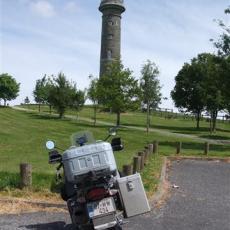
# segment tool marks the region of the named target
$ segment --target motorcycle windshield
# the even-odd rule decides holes
[[[83,131],[75,133],[71,136],[71,144],[74,146],[81,146],[94,143],[96,142],[92,133],[88,131]]]

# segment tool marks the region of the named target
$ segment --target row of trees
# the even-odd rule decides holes
[[[117,114],[117,125],[120,125],[120,121],[121,113],[131,109],[132,110],[139,109],[141,106],[147,110],[147,131],[149,130],[150,120],[149,118],[150,110],[157,108],[161,100],[160,83],[158,79],[159,71],[155,63],[151,62],[148,60],[141,70],[141,79],[139,80],[135,79],[132,72],[127,68],[125,68],[119,59],[108,64],[106,74],[97,79],[90,75],[90,84],[88,90],[86,91],[77,90],[75,82],[69,82],[66,78],[63,73],[59,73],[57,77],[53,76],[49,77],[45,76],[41,79],[37,80],[35,88],[33,92],[35,100],[39,105],[39,112],[41,104],[48,104],[54,107],[58,111],[60,118],[63,116],[67,108],[74,108],[77,110],[81,109],[86,99],[88,98],[93,102],[94,108],[94,124],[96,124],[96,117],[97,109],[99,104]]]
[[[81,108],[84,104],[85,100],[85,91],[79,90],[78,90],[75,82],[71,82],[67,80],[66,76],[62,73],[59,73],[57,77],[52,75],[53,76],[46,76],[46,74],[43,78],[36,81],[36,85],[34,90],[33,93],[35,100],[39,105],[39,113],[40,111],[40,105],[43,104],[48,104],[56,109],[58,113],[60,118],[62,118],[67,108],[71,108],[77,110],[77,111],[81,109]]]
[[[116,122],[119,127],[120,123],[120,119],[121,113],[127,110],[136,110],[141,107],[147,111],[147,118],[146,122],[147,132],[149,131],[150,121],[149,116],[151,109],[156,109],[161,102],[160,83],[158,78],[159,74],[159,70],[155,63],[148,60],[143,66],[141,70],[141,78],[138,80],[134,78],[130,69],[124,67],[120,60],[117,60],[108,64],[106,74],[98,79],[90,76],[91,82],[88,91],[88,97],[93,101],[94,107],[94,125],[96,122],[96,113],[99,103],[110,109],[117,114],[117,120]]]
[[[197,122],[197,128],[199,128],[200,117],[203,111],[207,111],[210,116],[210,132],[215,131],[216,127],[216,120],[219,111],[224,110],[228,111],[230,114],[230,75],[229,77],[230,69],[230,28],[225,25],[222,21],[218,20],[219,24],[223,30],[223,34],[221,34],[217,42],[212,40],[217,50],[216,54],[203,53],[192,59],[190,63],[185,63],[175,78],[176,84],[171,94],[176,106],[181,109],[195,114]],[[225,10],[226,15],[230,13],[230,8]]]

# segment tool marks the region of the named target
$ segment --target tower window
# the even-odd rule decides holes
[[[113,26],[114,25],[113,21],[109,20],[108,23],[108,25]]]
[[[107,52],[107,57],[108,59],[112,59],[112,52],[113,51],[109,50]]]
[[[108,34],[107,38],[108,40],[112,40],[113,38],[113,34]]]

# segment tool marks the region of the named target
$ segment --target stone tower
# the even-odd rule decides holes
[[[102,13],[103,14],[102,19],[102,24],[101,45],[100,68],[100,76],[104,75],[106,65],[108,62],[120,58],[121,25],[121,15],[125,10],[124,4],[124,0],[101,0],[101,5],[100,3],[99,9]]]

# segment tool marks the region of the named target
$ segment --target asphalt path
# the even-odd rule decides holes
[[[181,160],[182,161],[173,161],[169,171],[169,180],[172,186],[169,192],[169,197],[165,203],[161,208],[153,208],[152,212],[141,216],[130,218],[124,226],[123,230],[171,230],[230,230],[230,164],[217,161]],[[4,215],[0,216],[0,230],[26,230],[30,229],[37,230],[73,230],[69,217],[67,213],[51,213],[40,212],[36,213],[15,215]]]

